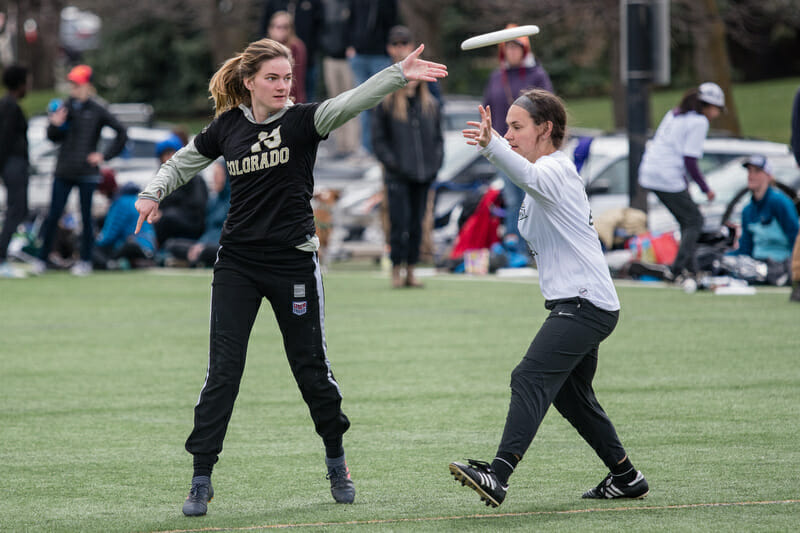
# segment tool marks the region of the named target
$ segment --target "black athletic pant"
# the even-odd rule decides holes
[[[5,217],[0,235],[0,263],[7,259],[7,251],[11,238],[27,215],[28,203],[28,184],[29,180],[28,169],[28,161],[24,158],[16,156],[9,156],[2,170],[2,178],[6,186],[7,192],[6,204],[7,208]]]
[[[551,403],[570,422],[610,469],[626,456],[613,425],[595,397],[592,382],[597,366],[599,345],[615,328],[619,313],[602,310],[584,299],[576,298],[548,301],[545,305],[551,312],[532,342],[524,358],[511,374],[511,400],[504,432],[498,451],[523,456],[531,443]]]
[[[430,184],[401,180],[391,179],[386,181],[390,226],[390,258],[393,265],[397,266],[402,264],[415,265],[419,262],[421,241],[422,241],[422,224],[425,212]]]
[[[699,209],[692,199],[688,189],[677,193],[658,191],[653,191],[659,199],[678,221],[681,232],[681,238],[678,253],[671,268],[674,274],[679,275],[684,269],[696,274],[697,268],[696,255],[697,243],[703,228],[703,217]]]
[[[267,298],[271,304],[283,337],[285,351],[292,371],[303,397],[309,408],[317,432],[326,444],[338,441],[351,424],[340,408],[342,396],[327,359],[324,323],[324,299],[321,275],[316,253],[304,252],[293,248],[276,252],[257,252],[221,247],[214,268],[211,305],[209,362],[207,377],[194,411],[194,428],[186,442],[186,450],[195,456],[195,463],[214,465],[221,450],[244,368],[249,336],[263,298]]]

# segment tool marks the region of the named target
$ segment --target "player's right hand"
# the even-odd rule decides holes
[[[140,198],[135,203],[135,207],[139,214],[135,231],[135,234],[138,234],[144,222],[146,221],[151,224],[157,222],[161,215],[158,202],[150,199]]]
[[[473,145],[479,145],[485,148],[491,140],[493,134],[495,133],[492,127],[490,107],[488,105],[484,108],[481,104],[478,108],[481,118],[481,122],[468,121],[467,124],[478,129],[466,129],[462,130],[462,134],[468,144]]]

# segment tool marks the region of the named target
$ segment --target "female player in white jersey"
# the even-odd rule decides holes
[[[669,281],[682,281],[696,274],[696,249],[703,225],[703,216],[689,193],[687,176],[693,179],[712,202],[716,194],[706,183],[698,164],[703,155],[703,144],[709,130],[710,122],[719,116],[725,105],[725,97],[721,88],[713,82],[707,82],[686,92],[677,107],[668,111],[663,118],[652,140],[648,143],[639,168],[638,184],[644,188],[653,191],[680,224],[681,240],[678,253],[666,276]]]
[[[288,98],[292,83],[292,59],[289,49],[273,40],[263,39],[253,43],[222,66],[212,78],[209,88],[218,114],[214,121],[163,165],[138,200],[139,224],[157,220],[159,201],[221,156],[225,159],[231,181],[231,204],[222,232],[212,283],[209,361],[207,376],[195,408],[194,428],[186,442],[186,450],[193,455],[194,475],[182,512],[188,516],[206,515],[208,501],[214,496],[210,476],[221,450],[242,375],[250,333],[263,298],[268,298],[279,325],[288,361],[319,435],[323,439],[332,495],[338,503],[353,503],[355,491],[345,460],[342,436],[351,424],[340,408],[342,397],[327,357],[323,291],[311,201],[314,185],[313,170],[318,144],[332,131],[412,80],[433,81],[447,75],[446,66],[419,59],[424,45],[356,88],[319,104],[293,104]]]
[[[583,494],[583,498],[642,498],[649,492],[647,481],[632,465],[611,422],[595,397],[592,382],[597,367],[599,345],[614,329],[618,320],[620,305],[592,222],[590,209],[583,182],[570,158],[559,150],[564,140],[566,125],[566,111],[560,99],[547,91],[535,89],[522,94],[510,107],[506,119],[509,127],[504,140],[492,128],[490,110],[479,106],[481,122],[469,122],[475,129],[465,129],[463,134],[469,144],[481,146],[480,152],[526,193],[519,215],[519,229],[536,259],[545,307],[551,311],[522,360],[511,374],[511,400],[504,431],[495,458],[491,463],[469,460],[467,465],[455,461],[448,466],[455,478],[476,491],[487,505],[499,506],[506,496],[508,479],[530,445],[551,403],[571,423],[611,471],[601,483]]]

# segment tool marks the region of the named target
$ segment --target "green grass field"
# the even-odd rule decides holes
[[[271,310],[264,304],[249,345],[249,360],[224,449],[214,475],[215,497],[205,518],[188,519],[179,511],[191,476],[191,458],[182,448],[192,424],[192,409],[205,376],[210,272],[166,271],[101,274],[82,279],[55,272],[41,278],[0,282],[0,462],[0,531],[258,531],[293,525],[297,531],[696,531],[794,531],[800,521],[800,448],[799,305],[789,303],[786,290],[765,291],[753,296],[687,295],[677,289],[619,287],[623,313],[617,330],[603,345],[595,388],[634,462],[648,477],[652,491],[645,500],[597,502],[579,496],[607,473],[601,463],[566,421],[552,410],[513,478],[504,506],[492,510],[481,505],[476,494],[453,481],[446,466],[451,460],[492,457],[502,430],[509,397],[509,376],[546,315],[535,281],[451,276],[428,278],[426,290],[391,291],[379,272],[334,270],[326,276],[328,352],[345,397],[343,406],[353,424],[344,441],[357,493],[354,506],[335,505],[324,477],[323,449],[289,371]]]

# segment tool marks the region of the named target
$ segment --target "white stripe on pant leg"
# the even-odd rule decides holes
[[[338,384],[333,376],[330,362],[327,357],[327,346],[325,330],[324,309],[324,291],[322,281],[322,275],[317,252],[313,252],[313,261],[315,265],[314,275],[316,282],[320,323],[320,327],[323,355],[324,360],[328,370],[327,377],[329,382],[335,386],[341,398],[342,394]]]
[[[212,288],[210,297],[209,314],[209,340],[208,359],[207,370],[205,378],[204,383],[199,394],[195,407],[200,403],[202,395],[206,388],[210,371],[211,344],[210,337],[210,332],[212,331],[213,311],[213,279],[212,282]],[[217,252],[215,263],[219,261],[219,253],[221,249],[221,245]]]

